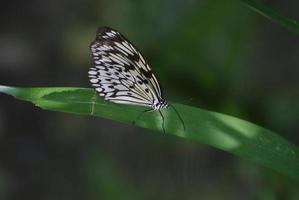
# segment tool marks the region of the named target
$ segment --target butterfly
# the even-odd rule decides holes
[[[89,69],[88,74],[89,80],[92,86],[96,90],[97,94],[105,99],[114,103],[137,105],[149,107],[150,109],[143,112],[152,111],[159,111],[163,121],[162,126],[164,132],[165,132],[164,125],[164,117],[162,114],[161,109],[167,108],[169,105],[162,95],[162,91],[161,86],[153,72],[138,49],[127,39],[119,32],[109,27],[100,27],[97,31],[95,40],[90,44],[90,48],[93,60],[94,66]],[[178,115],[181,121],[183,121],[174,107],[173,108]]]

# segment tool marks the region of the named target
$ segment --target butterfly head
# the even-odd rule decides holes
[[[154,104],[152,106],[154,110],[160,110],[167,107],[168,105],[169,104],[165,101],[167,100],[165,100],[161,98],[161,99],[158,100],[154,102]]]

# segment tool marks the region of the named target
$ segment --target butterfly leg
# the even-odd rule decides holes
[[[170,104],[169,106],[174,110],[181,122],[183,126],[184,130],[186,130],[184,122],[178,111],[176,110],[174,106]]]
[[[137,121],[138,121],[144,113],[149,112],[155,111],[151,109],[147,109],[149,110],[145,110],[140,113],[135,119],[132,123],[134,126],[136,122]],[[165,134],[166,133],[165,130],[165,126],[164,125],[165,119],[161,111],[159,110],[160,115],[162,120],[162,125],[163,133]]]
[[[97,93],[95,91],[94,94],[92,98],[92,102],[91,113],[89,114],[94,115],[94,110],[96,98]]]
[[[166,134],[164,125],[165,119],[160,109],[159,111],[162,121],[162,126],[163,132],[165,135],[165,132]]]
[[[144,113],[152,111],[152,109],[147,109],[149,110],[145,110],[140,113],[135,119],[136,120],[132,121],[132,124],[135,125],[136,121],[138,121]]]

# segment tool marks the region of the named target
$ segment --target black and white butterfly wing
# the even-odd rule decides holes
[[[94,63],[94,67],[91,67],[88,72],[90,81],[97,93],[105,99],[117,103],[130,104],[148,106],[153,107],[151,106],[162,98],[161,88],[156,78],[151,69],[141,54],[134,45],[130,42],[120,33],[108,27],[100,27],[97,32],[96,39],[91,43],[90,47]]]

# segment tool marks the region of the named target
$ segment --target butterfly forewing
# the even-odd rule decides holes
[[[89,69],[89,78],[92,85],[100,96],[102,96],[107,100],[117,103],[132,104],[147,106],[153,107],[154,102],[156,102],[162,99],[161,88],[156,78],[151,69],[137,48],[120,33],[108,27],[103,27],[98,29],[96,39],[91,43],[90,47],[95,66]]]

